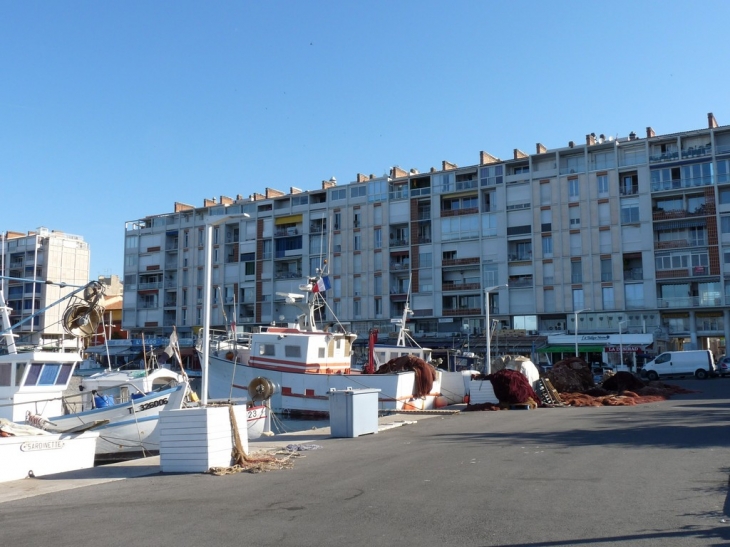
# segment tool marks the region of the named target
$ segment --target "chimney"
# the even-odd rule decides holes
[[[214,198],[209,198],[211,199],[205,198],[204,197],[204,202],[203,206],[206,207],[210,207],[216,205],[216,199]]]
[[[336,186],[336,181],[335,177],[330,178],[332,179],[326,181],[322,181],[322,189],[326,189],[331,188]],[[361,175],[358,174],[358,180]],[[360,182],[360,180],[357,181]]]
[[[356,182],[364,182],[368,180],[369,178],[368,176],[360,173],[358,173],[356,178]]]
[[[452,170],[458,168],[458,165],[449,162],[444,160],[443,162],[442,160],[442,171]]]
[[[221,195],[220,198],[220,204],[225,205],[232,205],[234,202],[232,198],[225,196]]]
[[[266,196],[263,195],[255,192],[250,197],[251,201],[258,201],[266,199]]]
[[[294,186],[290,187],[290,194],[299,194],[303,192],[304,191]]]
[[[485,151],[481,151],[480,154],[480,165],[486,165],[499,162],[500,160],[496,157],[492,155]]]
[[[586,135],[586,145],[589,146],[595,145],[596,143],[595,133],[590,133],[592,134]]]
[[[568,145],[570,149],[574,147],[574,141],[569,141]]]
[[[708,120],[708,128],[712,129],[713,128],[717,128],[718,124],[712,112],[711,112],[707,114]]]
[[[398,178],[405,177],[409,174],[406,171],[397,166],[395,166],[391,168],[390,174],[391,178]]]
[[[413,168],[410,170],[410,174],[412,175],[416,175],[420,173],[418,169]]]
[[[186,204],[179,202],[175,202],[174,205],[174,211],[175,213],[185,211],[193,210],[195,208],[191,205]]]
[[[537,144],[536,142],[536,153],[539,154],[545,153],[547,152],[547,148],[542,144],[538,142]]]
[[[513,151],[513,157],[516,161],[518,159],[529,158],[528,154],[527,154],[520,150],[516,148]]]
[[[633,130],[629,135],[629,140],[635,140],[637,139],[637,135]]]
[[[655,132],[652,127],[648,126],[646,129],[646,132],[647,138],[651,138],[655,136],[656,135]]]
[[[269,188],[267,187],[265,190],[266,194],[266,198],[270,198],[281,197],[285,195],[287,195],[283,192],[275,189]]]
[[[236,201],[242,201],[244,199],[242,195],[241,194],[237,194],[236,199]]]

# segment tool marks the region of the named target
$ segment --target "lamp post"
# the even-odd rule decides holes
[[[622,367],[624,362],[623,359],[623,355],[622,334],[622,324],[624,323],[628,324],[626,320],[622,320],[624,321],[619,321],[618,325],[619,327],[619,334],[620,356],[620,364]]]
[[[579,357],[578,342],[578,314],[587,311],[591,311],[590,307],[589,308],[581,309],[574,312],[575,322],[574,332],[575,334],[575,357]]]
[[[210,345],[211,301],[212,267],[213,231],[214,226],[219,226],[232,219],[234,215],[227,215],[210,222],[206,223],[205,242],[205,264],[203,294],[203,329],[202,352],[201,375],[201,406],[206,406],[208,397],[208,372]],[[250,218],[249,213],[242,213],[241,217]]]
[[[485,289],[485,296],[486,342],[486,360],[485,371],[486,375],[491,374],[491,336],[490,313],[490,309],[489,294],[493,291],[503,288],[508,288],[507,284],[489,287]]]

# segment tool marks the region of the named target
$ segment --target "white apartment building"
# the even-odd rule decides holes
[[[213,323],[220,330],[233,321],[247,329],[276,322],[293,322],[300,311],[279,294],[294,293],[327,259],[332,287],[327,293],[329,320],[333,313],[364,339],[373,326],[386,334],[408,299],[413,312],[408,328],[432,348],[466,334],[483,345],[488,301],[490,322],[497,321],[497,335],[530,336],[529,343],[557,353],[574,353],[564,345],[580,344],[581,354],[601,353],[605,359],[620,350],[630,357],[670,349],[706,348],[723,355],[730,324],[730,126],[720,127],[710,112],[706,128],[659,136],[648,126],[645,135],[614,138],[590,133],[583,143],[569,142],[566,147],[550,150],[538,142],[534,155],[516,149],[507,161],[481,151],[478,163],[463,168],[445,161],[426,172],[393,167],[387,176],[358,175],[353,182],[341,186],[333,179],[308,192],[294,187],[287,193],[268,188],[261,194],[206,200],[202,208],[176,203],[174,212],[146,217],[126,224],[123,329],[150,337],[169,335],[174,324],[183,337],[194,335],[203,321],[206,225],[214,224],[212,245]]]
[[[19,346],[43,346],[51,348],[76,347],[76,340],[66,334],[61,321],[66,305],[54,306],[42,313],[38,313],[89,281],[90,253],[89,247],[82,237],[43,228],[28,233],[7,231],[0,234],[0,271],[5,278],[0,279],[0,285],[5,300],[11,311],[10,316],[11,324],[16,326],[13,331],[19,336],[16,342]]]

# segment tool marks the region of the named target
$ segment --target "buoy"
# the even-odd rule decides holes
[[[439,396],[435,398],[435,407],[438,408],[443,408],[447,406],[448,406],[448,400],[445,398],[447,397]]]
[[[465,404],[469,404],[470,398],[468,394],[464,396],[464,402]]]
[[[226,353],[225,358],[230,361],[232,361],[233,360],[235,356],[233,352],[231,351],[230,351]]]

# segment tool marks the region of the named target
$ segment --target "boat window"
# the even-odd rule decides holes
[[[20,387],[26,367],[27,363],[18,363],[16,366],[16,370],[15,385]]]
[[[61,370],[56,380],[56,385],[65,385],[68,381],[71,374],[73,368],[73,364],[63,364],[61,366]]]
[[[10,386],[12,365],[8,363],[9,364],[0,364],[0,386]]]
[[[324,347],[320,347],[319,349],[318,347],[318,358],[320,359],[324,359],[325,357],[325,349]]]
[[[300,358],[301,356],[301,348],[298,346],[286,345],[285,348],[285,356],[287,357]]]
[[[274,356],[275,354],[275,346],[272,344],[260,344],[259,349],[259,353],[260,355],[269,356]]]
[[[24,384],[27,386],[35,386],[41,373],[43,366],[42,364],[32,363],[26,379]]]
[[[59,364],[46,364],[43,368],[37,385],[41,385],[45,386],[50,385],[54,385],[59,371],[61,367]]]

